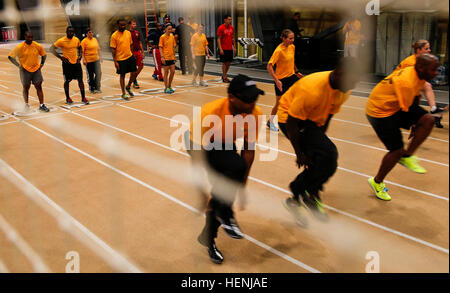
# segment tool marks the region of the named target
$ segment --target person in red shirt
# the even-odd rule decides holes
[[[224,19],[224,23],[219,27],[217,31],[218,41],[218,45],[220,56],[220,60],[223,64],[222,65],[222,70],[223,74],[222,77],[222,81],[226,83],[230,83],[230,81],[227,77],[227,73],[230,67],[233,57],[236,53],[236,48],[234,44],[234,29],[232,25],[231,26],[232,19],[230,15],[225,15]]]
[[[144,61],[145,55],[144,50],[142,45],[140,32],[136,29],[137,25],[135,20],[131,20],[129,23],[130,27],[130,31],[132,36],[132,51],[134,56],[136,60],[137,66],[136,78],[133,84],[133,88],[139,89],[140,87],[137,80],[137,76],[139,75],[142,70],[144,66],[143,59]]]

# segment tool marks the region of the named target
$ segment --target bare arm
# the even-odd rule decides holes
[[[221,37],[217,37],[219,38],[217,40],[220,53],[222,56],[224,54],[221,43]]]
[[[112,56],[114,61],[114,66],[115,64],[116,69],[119,69],[119,65],[116,59],[116,48],[113,48],[111,47]]]
[[[40,67],[41,69],[43,67],[47,58],[47,55],[43,55],[41,58],[41,62]]]
[[[270,63],[267,64],[267,69],[269,73],[273,79],[277,87],[281,92],[282,90],[282,85],[281,81],[277,78],[274,71],[273,67],[274,66]]]
[[[69,62],[67,58],[63,56],[58,53],[57,54],[56,47],[53,45],[49,48],[50,52],[63,62],[66,63],[68,63]]]
[[[20,68],[21,66],[17,61],[16,59],[9,56],[8,55],[8,59],[16,66]]]

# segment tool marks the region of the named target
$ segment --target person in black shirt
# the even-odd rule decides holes
[[[176,28],[175,35],[179,48],[179,53],[180,65],[183,76],[187,71],[189,75],[193,72],[192,65],[192,55],[190,45],[191,36],[195,33],[192,27],[184,23],[184,17],[178,17],[179,24]]]

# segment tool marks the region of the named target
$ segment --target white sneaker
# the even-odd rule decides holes
[[[25,104],[23,110],[23,112],[27,112],[30,111],[30,107],[29,104]]]
[[[193,81],[192,84],[195,88],[196,87],[198,86],[198,83],[195,81]]]
[[[199,84],[199,85],[204,87],[208,87],[209,86],[205,83],[207,82],[201,81]]]

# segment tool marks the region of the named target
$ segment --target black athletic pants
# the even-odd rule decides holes
[[[179,49],[179,53],[180,65],[182,73],[185,74],[187,71],[189,74],[193,72],[192,65],[192,55],[190,46],[186,45],[181,46],[180,44]]]
[[[190,141],[190,147],[188,152],[194,161],[200,156],[204,156],[204,158],[211,169],[236,183],[231,190],[229,188],[225,199],[218,196],[219,189],[223,188],[222,179],[216,180],[218,179],[209,172],[208,173],[209,180],[212,187],[211,194],[211,198],[207,206],[205,225],[201,235],[211,242],[217,237],[218,228],[220,227],[220,223],[216,217],[225,218],[229,218],[233,216],[232,206],[239,190],[243,185],[247,166],[245,161],[237,152],[236,146],[234,144],[232,150],[225,150],[225,146],[222,147],[223,150],[215,150],[213,149],[208,151],[202,150],[192,150],[193,143],[189,138],[189,130],[185,134],[185,142]]]
[[[298,196],[306,191],[311,195],[317,195],[323,188],[323,184],[334,174],[337,169],[338,150],[332,141],[326,136],[325,132],[331,117],[329,117],[327,123],[322,127],[318,127],[315,122],[308,120],[302,120],[289,116],[287,122],[287,130],[289,138],[295,150],[296,154],[303,153],[310,159],[310,165],[302,171],[291,183],[290,186],[295,198],[298,199]]]
[[[94,62],[87,63],[86,67],[88,75],[88,79],[89,89],[92,91],[96,90],[100,90],[101,78],[102,73],[101,72],[101,65],[99,60],[98,60]]]

